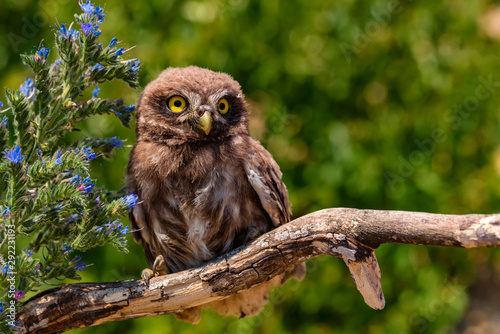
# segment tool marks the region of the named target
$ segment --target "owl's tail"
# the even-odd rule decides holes
[[[269,292],[275,287],[283,285],[289,278],[295,278],[300,281],[305,277],[306,271],[305,262],[290,268],[283,273],[266,282],[246,290],[243,290],[229,298],[214,302],[201,306],[184,310],[183,312],[177,313],[175,315],[177,319],[193,323],[198,323],[201,318],[201,309],[209,307],[224,316],[235,316],[241,318],[255,316],[260,313],[268,301]]]

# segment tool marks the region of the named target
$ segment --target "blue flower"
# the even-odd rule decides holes
[[[28,78],[24,83],[20,85],[20,91],[28,98],[33,98],[34,101],[36,99],[35,94],[35,89],[34,82],[33,78]]]
[[[97,37],[98,36],[103,32],[99,30],[99,26],[94,26],[91,31],[92,31],[92,34]]]
[[[63,163],[61,158],[57,158],[56,160],[56,164],[60,165],[64,164]]]
[[[70,180],[70,184],[73,184],[80,183],[81,179],[81,176],[78,174],[76,174],[76,175],[69,179]]]
[[[79,256],[75,256],[70,262],[70,263],[74,263],[79,261],[81,260],[83,256],[81,255],[77,255]]]
[[[48,56],[49,50],[51,49],[43,47],[37,51],[35,56],[37,60],[40,59],[46,60]]]
[[[117,50],[116,49],[115,54],[121,56],[119,55],[123,55],[124,51],[124,48],[121,48]]]
[[[86,267],[87,265],[85,263],[81,262],[76,264],[75,263],[74,268],[79,271],[83,271]]]
[[[93,13],[97,19],[97,20],[100,25],[103,21],[104,23],[104,17],[107,15],[104,12],[103,8],[99,7],[96,7]]]
[[[82,30],[83,31],[85,35],[87,35],[91,32],[93,25],[92,23],[87,23],[89,22],[85,23],[81,26]]]
[[[113,147],[118,148],[123,146],[123,140],[122,140],[117,137],[114,137],[110,139],[110,143]]]
[[[87,193],[91,192],[94,187],[94,184],[90,184],[86,185],[84,185],[80,186],[83,187],[83,191],[86,193]]]
[[[116,37],[114,37],[110,42],[108,48],[114,47],[115,46],[118,44],[118,41]]]
[[[62,35],[66,37],[68,33],[67,28],[66,29],[65,24],[61,24],[61,29],[58,30],[58,32]]]
[[[129,226],[123,227],[123,224],[119,222],[119,219],[116,220],[112,222],[108,222],[108,223],[104,225],[107,227],[107,233],[114,231],[117,233],[124,234],[124,235],[130,233],[129,228]],[[102,228],[103,227],[100,227],[100,231]]]
[[[89,148],[82,148],[82,150],[81,152],[85,155],[88,160],[92,160],[98,157],[97,156],[94,152],[92,152],[92,147],[87,147]]]
[[[133,60],[135,61],[130,61],[126,64],[130,67],[130,70],[134,73],[135,73],[139,70],[140,66],[140,61],[138,60]]]
[[[2,271],[1,271],[3,275],[6,275],[7,274],[9,270],[9,266],[7,265],[5,265],[2,269]]]
[[[57,151],[56,154],[56,158],[60,158],[62,156],[62,152],[61,151]]]
[[[131,193],[131,194],[126,196],[124,199],[125,204],[126,204],[128,209],[130,209],[137,204],[138,200],[138,195]]]
[[[96,63],[92,69],[92,71],[100,71],[104,69],[104,66],[98,63],[97,64]]]
[[[78,189],[81,191],[85,191],[83,192],[88,193],[93,190],[94,184],[91,183],[91,181],[90,177],[87,177],[83,180],[82,180],[78,187]],[[77,175],[78,177],[80,176],[78,175]]]
[[[60,65],[62,61],[62,59],[60,58],[56,59],[54,62],[54,66],[60,66]]]
[[[67,29],[64,24],[61,24],[61,29],[58,30],[59,33],[66,38],[73,40],[71,41],[76,41],[79,37],[80,36],[80,32],[74,29],[67,30]]]
[[[3,218],[7,218],[11,217],[11,206],[10,206],[2,212],[2,216]]]
[[[8,120],[7,116],[4,116],[1,122],[0,121],[0,126],[5,126],[7,129],[8,125]]]
[[[28,250],[27,253],[27,257],[31,257],[33,254],[31,250]]]
[[[88,1],[85,3],[79,3],[80,6],[83,11],[87,14],[93,14],[94,9],[94,5]]]
[[[3,106],[4,105],[2,101],[0,101],[0,111]]]
[[[42,152],[40,149],[36,149],[37,154],[39,158],[42,158],[43,153]]]
[[[93,89],[92,94],[93,98],[97,98],[100,91],[100,89],[97,85],[94,90]]]
[[[69,245],[63,245],[63,253],[66,254],[70,253],[72,251],[72,247]]]
[[[25,156],[26,155],[21,156],[21,149],[18,144],[13,149],[7,152],[7,158],[12,162],[15,164],[18,164],[24,160]]]
[[[134,111],[135,109],[135,105],[130,105],[126,107],[125,106],[124,110],[130,112]]]
[[[0,314],[3,313],[3,304],[4,303],[0,302]]]

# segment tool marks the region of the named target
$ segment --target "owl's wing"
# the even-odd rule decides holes
[[[264,209],[270,217],[273,224],[276,227],[290,221],[291,211],[290,203],[288,197],[288,193],[285,184],[281,181],[282,174],[278,165],[274,160],[270,153],[256,140],[250,139],[251,148],[248,152],[248,157],[244,164],[245,171],[248,179],[253,188],[256,192]]]
[[[149,244],[149,238],[143,237],[149,235],[149,229],[145,222],[144,212],[143,211],[142,204],[136,204],[131,210],[129,214],[129,219],[131,228],[133,232],[133,238],[136,243],[142,243],[146,259],[151,268],[155,258],[152,253]]]

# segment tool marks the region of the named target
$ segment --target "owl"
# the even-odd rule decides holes
[[[128,189],[139,196],[139,204],[133,207],[130,213],[131,226],[135,231],[133,235],[135,241],[142,244],[149,268],[144,270],[142,276],[147,281],[156,273],[163,274],[172,273],[199,266],[235,248],[276,227],[289,222],[291,211],[286,187],[282,181],[279,167],[270,154],[260,143],[249,135],[248,122],[248,107],[239,84],[228,74],[215,72],[194,66],[184,68],[169,68],[162,72],[157,79],[148,84],[139,98],[136,117],[136,143],[132,151],[127,169]],[[305,274],[304,263],[293,267],[271,280],[223,300],[206,305],[223,315],[241,317],[258,315],[267,300],[268,292],[273,286],[279,285],[291,277],[302,279]],[[201,307],[194,307],[175,314],[179,319],[195,323],[199,322]]]

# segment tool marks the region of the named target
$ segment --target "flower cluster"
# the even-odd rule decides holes
[[[64,23],[63,23],[58,31],[61,35],[67,39],[72,41],[75,42],[79,39],[80,35],[80,32],[72,28],[68,30],[65,25]]]
[[[90,1],[86,1],[86,3],[84,3],[80,2],[79,4],[84,13],[88,15],[96,20],[98,24],[100,24],[104,22],[104,18],[106,15],[103,10],[103,8],[96,6],[95,8],[94,6]]]
[[[82,31],[86,36],[91,35],[95,37],[99,36],[102,32],[99,28],[99,25],[103,23],[106,15],[104,12],[103,8],[97,6],[95,7],[89,0],[84,3],[80,2],[80,6],[86,17],[84,22],[81,22],[81,27]]]
[[[95,185],[92,183],[90,177],[87,177],[83,179],[82,178],[79,174],[76,174],[76,175],[69,179],[70,183],[71,184],[75,184],[79,190],[85,193],[88,193],[92,191]]]
[[[130,233],[129,228],[129,226],[123,227],[123,225],[118,219],[112,222],[110,221],[102,226],[97,227],[97,231],[102,232],[103,230],[107,234],[111,232],[115,232],[119,234],[125,235]]]
[[[5,229],[0,228],[0,313],[4,312],[4,305],[11,305],[12,300],[24,299],[45,284],[54,284],[56,279],[78,279],[81,271],[89,266],[81,260],[81,255],[70,257],[74,252],[82,253],[95,247],[111,244],[121,251],[127,251],[126,235],[130,233],[129,226],[125,227],[118,221],[139,201],[136,194],[125,195],[121,192],[98,188],[90,177],[91,161],[101,157],[110,158],[117,148],[123,147],[124,143],[120,138],[86,138],[66,147],[60,147],[61,138],[78,123],[94,115],[111,114],[117,115],[123,125],[129,126],[136,105],[128,105],[115,97],[103,97],[99,87],[101,83],[120,80],[132,87],[138,87],[137,75],[141,64],[138,59],[126,59],[125,55],[130,49],[121,48],[117,37],[112,38],[105,48],[98,42],[106,15],[102,8],[82,0],[80,4],[82,12],[76,15],[74,24],[59,24],[55,34],[56,47],[51,49],[41,46],[30,54],[20,55],[23,61],[34,73],[17,89],[6,89],[6,99],[0,105],[0,177],[0,226],[13,225],[21,244],[29,244],[28,248],[16,254],[16,264],[6,261],[8,235]],[[0,332],[5,333],[9,328],[2,313],[0,317]],[[15,283],[15,288],[9,289],[5,288]],[[16,312],[22,304],[18,303],[16,307]]]
[[[49,49],[44,47],[42,47],[37,51],[36,51],[35,55],[35,59],[39,61],[48,59],[47,58],[49,53]]]

